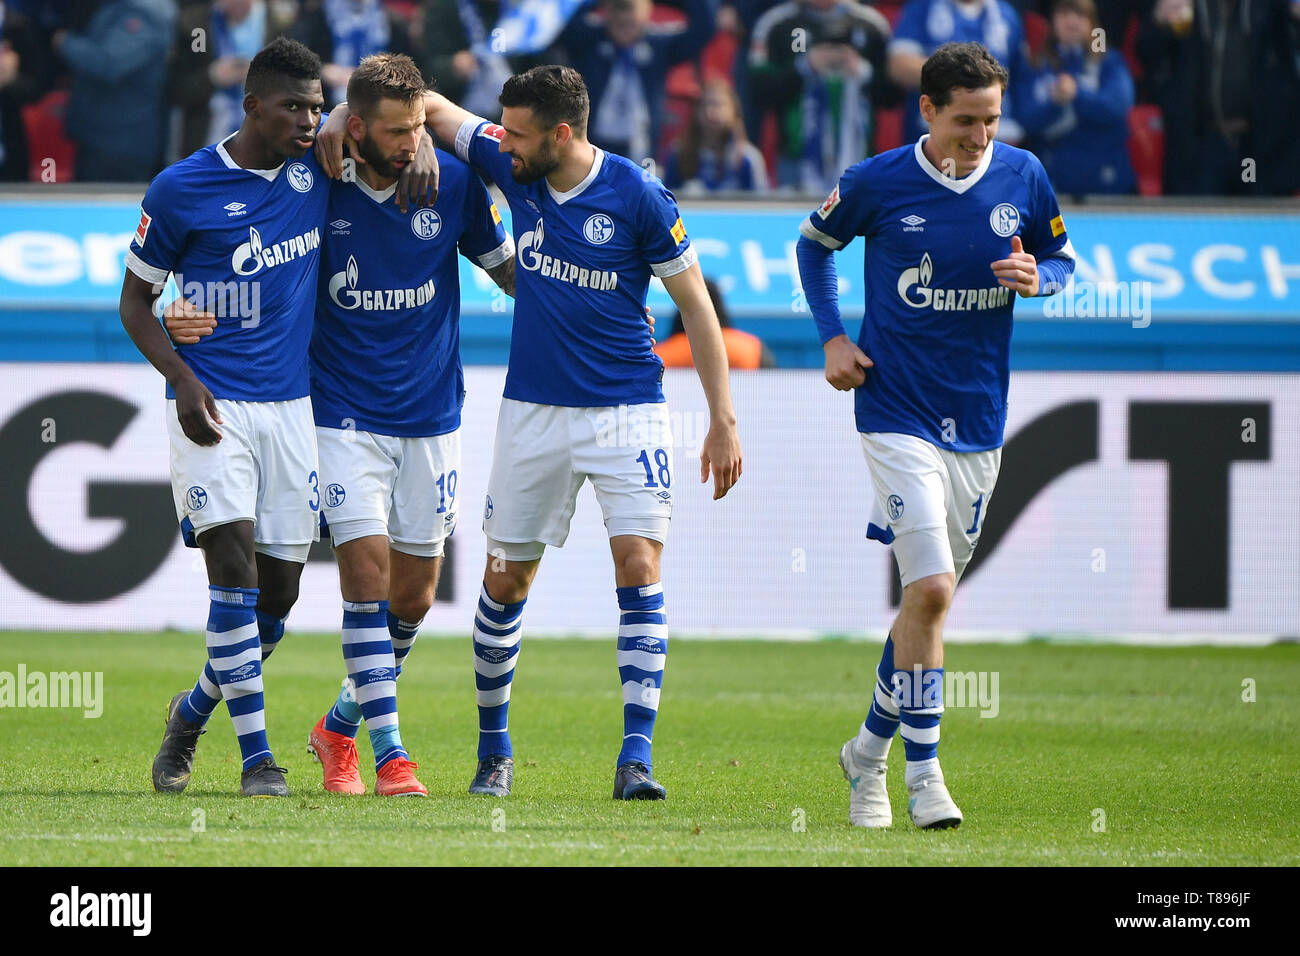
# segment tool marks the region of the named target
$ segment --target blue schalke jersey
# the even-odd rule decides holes
[[[504,397],[525,402],[576,407],[662,402],[662,361],[654,354],[644,311],[650,275],[667,278],[686,270],[697,261],[672,195],[659,180],[625,158],[596,149],[591,173],[572,189],[560,194],[544,179],[523,186],[512,179],[510,157],[498,149],[503,129],[476,118],[463,124],[456,137],[456,153],[496,183],[510,203],[517,256],[515,309]]]
[[[946,178],[923,154],[924,136],[918,143],[885,152],[848,168],[828,200],[801,225],[802,235],[832,250],[842,248],[856,236],[865,237],[865,316],[857,344],[875,363],[854,395],[858,432],[896,432],[917,436],[955,452],[972,452],[1001,447],[1005,425],[1014,291],[999,284],[990,264],[1010,256],[1012,235],[1020,235],[1024,250],[1040,260],[1055,256],[1073,262],[1073,254],[1058,205],[1041,163],[1029,152],[997,142],[991,143],[979,167],[963,179]]]
[[[316,324],[310,345],[311,394],[317,426],[349,428],[397,437],[423,437],[447,433],[459,427],[465,387],[459,352],[460,291],[457,252],[486,269],[506,262],[514,251],[486,188],[467,165],[439,150],[440,187],[435,206],[402,212],[394,201],[395,185],[379,193],[360,180],[333,184],[320,275]]]
[[[216,398],[266,402],[292,400],[308,395],[307,347],[311,332],[321,239],[329,186],[311,151],[272,170],[249,170],[236,165],[223,143],[203,148],[162,171],[150,185],[142,203],[142,216],[126,257],[126,267],[145,281],[161,285],[172,272],[182,296],[217,316],[215,332],[197,344],[176,346],[179,354]]]

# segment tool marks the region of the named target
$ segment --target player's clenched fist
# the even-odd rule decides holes
[[[837,390],[850,390],[863,384],[865,380],[865,369],[872,367],[874,362],[844,334],[827,341],[824,345],[825,359],[825,378]]]

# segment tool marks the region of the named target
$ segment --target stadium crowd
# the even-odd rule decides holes
[[[496,95],[506,77],[541,62],[566,62],[581,71],[592,93],[592,141],[649,165],[682,195],[827,191],[843,169],[865,156],[915,140],[923,131],[916,104],[921,62],[948,40],[977,40],[986,46],[1012,74],[999,137],[1036,152],[1060,194],[1291,195],[1300,190],[1300,140],[1289,117],[1300,115],[1300,0],[784,0],[560,0],[531,4],[481,0],[0,0],[0,181],[145,182],[166,165],[239,127],[247,62],[269,39],[282,34],[302,41],[323,57],[326,100],[336,103],[360,58],[384,50],[409,53],[441,92],[480,115],[497,116]]]

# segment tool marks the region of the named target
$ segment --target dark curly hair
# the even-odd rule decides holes
[[[246,94],[262,97],[275,90],[285,79],[302,80],[320,80],[322,66],[320,58],[302,43],[280,36],[267,45],[253,57],[248,70],[245,85]]]
[[[951,103],[953,89],[980,90],[999,83],[1005,94],[1009,80],[1008,72],[983,45],[975,42],[943,44],[924,63],[921,76],[920,92],[928,97],[938,109]]]
[[[589,94],[582,77],[577,71],[567,66],[542,65],[513,76],[504,83],[499,99],[501,107],[525,107],[531,109],[538,124],[547,129],[553,128],[562,122],[569,125],[576,136],[585,137],[590,106]]]

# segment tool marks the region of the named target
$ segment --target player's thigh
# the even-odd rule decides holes
[[[936,447],[923,439],[908,435],[878,432],[861,434],[861,439],[875,498],[875,510],[893,534],[892,546],[904,587],[917,580],[934,574],[953,573],[953,556],[947,533],[949,489],[947,468]]]
[[[583,475],[575,472],[572,459],[571,420],[580,410],[503,399],[498,420],[493,459],[484,511],[483,530],[490,540],[506,544],[539,542],[544,545],[562,546],[566,539]]]
[[[460,434],[459,430],[438,436],[396,439],[400,444],[399,463],[393,485],[391,507],[388,516],[388,534],[392,550],[423,558],[433,558],[443,554],[446,541],[454,531],[458,515],[458,492],[461,451]]]
[[[195,539],[210,529],[236,522],[254,522],[257,513],[258,473],[254,449],[255,425],[248,413],[248,403],[217,400],[218,411],[222,418],[222,440],[214,445],[204,446],[194,443],[185,435],[177,418],[175,400],[168,400],[166,417],[169,443],[169,461],[175,510],[188,546],[199,546]]]
[[[398,468],[397,456],[401,440],[352,429],[316,428],[320,465],[319,474],[320,506],[335,549],[357,540],[379,536],[386,554],[388,535],[388,520]]]
[[[309,399],[305,397],[291,401],[246,404],[257,420],[257,438],[254,448],[259,475],[255,541],[259,551],[280,559],[304,563],[310,546],[319,536],[319,512],[321,497],[315,425]]]
[[[666,403],[649,403],[606,409],[584,409],[574,451],[575,469],[585,473],[592,483],[609,537],[628,535],[665,543],[671,515],[674,478],[673,461],[673,440]]]
[[[942,452],[947,466],[951,496],[949,502],[947,531],[953,555],[956,575],[959,580],[970,561],[982,531],[1000,469],[1001,448],[986,451],[967,453]]]

